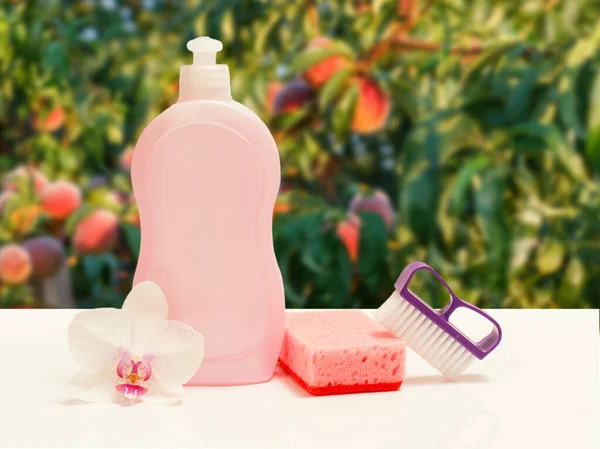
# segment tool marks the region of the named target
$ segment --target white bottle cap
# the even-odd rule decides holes
[[[223,49],[223,44],[219,41],[206,36],[202,36],[187,42],[187,49],[193,52],[193,63],[199,65],[216,65],[216,53]]]
[[[222,100],[231,99],[229,70],[227,66],[216,63],[216,53],[222,50],[223,45],[220,41],[212,39],[209,37],[203,36],[192,40],[187,43],[187,49],[193,52],[193,64],[182,66],[180,72],[180,101],[201,100]]]

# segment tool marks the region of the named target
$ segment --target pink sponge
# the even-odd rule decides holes
[[[288,312],[286,316],[286,330],[279,360],[280,365],[301,385],[312,395],[322,395],[376,391],[387,391],[396,390],[401,386],[405,373],[406,348],[404,343],[378,323],[359,310],[334,310],[330,311]]]

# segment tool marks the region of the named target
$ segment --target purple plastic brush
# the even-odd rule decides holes
[[[451,378],[460,374],[476,359],[484,359],[500,342],[502,335],[500,326],[491,316],[474,306],[458,298],[439,274],[423,262],[413,262],[405,267],[395,284],[396,291],[375,313],[375,319],[398,337],[406,341],[407,345],[446,377]],[[434,310],[407,287],[415,273],[422,269],[431,272],[446,288],[450,295],[450,301],[442,310]],[[453,312],[461,306],[474,311],[492,323],[493,327],[492,331],[480,341],[474,342],[450,323],[449,319]]]

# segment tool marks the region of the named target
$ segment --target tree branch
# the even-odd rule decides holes
[[[403,22],[396,22],[391,25],[388,37],[372,47],[362,59],[362,66],[366,68],[379,59],[383,55],[387,53],[392,47],[398,47],[397,39],[403,39],[407,41],[406,36],[417,24],[431,8],[435,4],[436,0],[428,0],[419,12],[417,9],[418,5],[415,0],[409,1],[405,4],[400,2],[400,7],[405,9]],[[424,45],[406,47],[404,48],[419,49],[429,51],[437,51],[440,49],[431,50],[427,50],[427,46],[437,45],[433,44],[424,43]]]
[[[420,11],[419,16],[422,16],[434,5],[435,1],[436,0],[429,0]]]
[[[428,52],[440,52],[443,46],[434,42],[421,41],[402,37],[392,37],[389,44],[390,48],[414,50]],[[471,47],[455,47],[450,50],[450,53],[465,56],[478,55],[485,50],[479,46],[473,46]]]
[[[371,65],[388,52],[393,49],[402,50],[418,51],[434,53],[442,50],[442,45],[438,43],[412,39],[402,36],[393,36],[381,42],[373,47],[365,56],[361,65],[366,68]],[[470,47],[455,47],[449,50],[451,54],[463,56],[477,56],[486,50],[478,45],[474,45]]]

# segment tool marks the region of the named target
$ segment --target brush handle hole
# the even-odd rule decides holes
[[[407,286],[409,292],[440,314],[451,304],[453,295],[451,291],[441,282],[437,274],[431,270],[427,269],[420,269],[415,271]]]
[[[491,333],[494,328],[493,324],[484,317],[472,310],[464,307],[459,307],[453,311],[449,317],[449,322],[469,339],[474,342],[478,342],[482,340]]]

